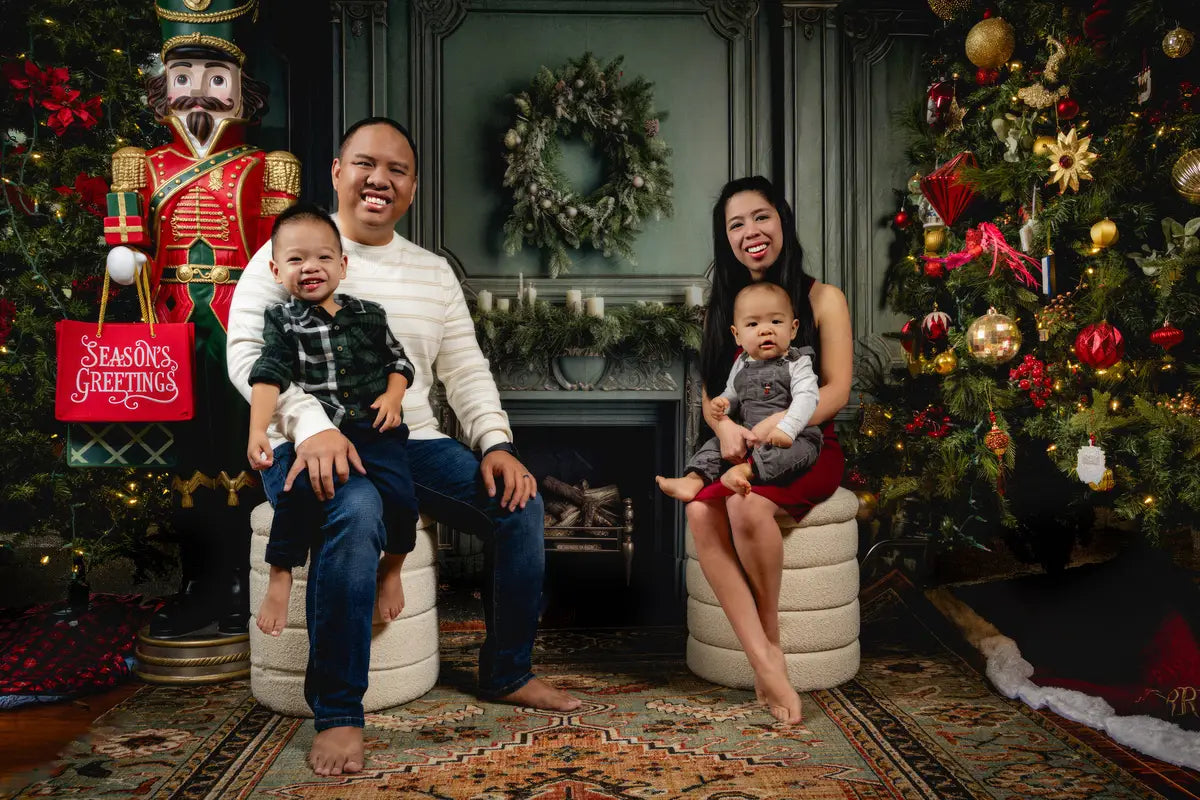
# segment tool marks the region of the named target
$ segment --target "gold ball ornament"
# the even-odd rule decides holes
[[[1171,177],[1173,186],[1178,193],[1191,203],[1200,204],[1200,148],[1185,152],[1175,163],[1172,168]]]
[[[1095,491],[1107,492],[1113,489],[1115,484],[1113,474],[1111,469],[1106,468],[1100,480],[1096,482],[1088,483],[1089,488]]]
[[[855,516],[856,520],[863,522],[869,522],[874,518],[878,505],[878,497],[873,493],[865,489],[861,489],[854,492],[859,501],[859,506]]]
[[[935,15],[944,20],[951,20],[956,16],[972,8],[972,0],[928,0],[929,7]]]
[[[1051,147],[1056,144],[1056,138],[1051,136],[1041,135],[1034,140],[1032,148],[1032,152],[1035,157],[1044,158],[1049,157]]]
[[[1117,242],[1119,236],[1119,232],[1115,223],[1110,219],[1106,217],[1093,225],[1090,230],[1090,236],[1094,245],[1098,248],[1106,248]]]
[[[1163,52],[1170,58],[1182,58],[1191,52],[1194,42],[1194,34],[1189,30],[1181,26],[1177,26],[1165,34],[1162,44]]]
[[[995,365],[1003,363],[1013,358],[1020,349],[1022,338],[1016,323],[1008,316],[998,313],[995,308],[989,308],[988,312],[971,323],[966,332],[966,339],[969,352],[976,359],[984,364]]]
[[[976,66],[983,69],[997,69],[1008,61],[1015,48],[1015,36],[1013,27],[1001,17],[992,17],[978,22],[968,33],[965,44],[967,58]]]
[[[945,376],[950,374],[957,368],[958,362],[955,352],[951,349],[939,353],[934,357],[932,362],[934,371],[939,375]]]
[[[947,231],[945,227],[940,226],[929,227],[924,229],[924,243],[925,253],[929,255],[934,255],[940,252],[945,245],[947,237]]]

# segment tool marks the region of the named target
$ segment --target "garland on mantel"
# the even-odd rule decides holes
[[[506,252],[512,256],[527,243],[548,252],[551,278],[568,272],[573,263],[567,249],[580,249],[585,242],[607,257],[618,255],[634,263],[632,241],[647,217],[659,219],[672,213],[672,178],[666,163],[671,150],[658,135],[663,114],[652,110],[652,84],[640,77],[622,85],[621,56],[602,67],[590,52],[554,71],[542,66],[529,88],[515,97],[516,118],[504,137],[506,169],[502,185],[513,189],[513,205],[504,227]],[[559,168],[559,138],[576,133],[598,150],[606,171],[602,185],[586,197],[575,194]]]

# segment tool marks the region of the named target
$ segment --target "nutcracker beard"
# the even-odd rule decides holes
[[[187,115],[185,121],[187,129],[201,144],[206,144],[214,126],[214,119],[209,110],[230,111],[234,108],[235,103],[232,99],[224,101],[217,98],[202,96],[187,96],[177,98],[171,104],[171,109],[176,111],[192,109]]]

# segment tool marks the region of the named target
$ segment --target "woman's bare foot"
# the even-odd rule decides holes
[[[662,476],[656,476],[655,480],[660,490],[669,497],[685,502],[693,500],[705,484],[704,480],[698,473],[690,472],[681,478],[666,478]]]
[[[767,705],[770,712],[777,720],[786,724],[796,724],[802,721],[802,703],[799,695],[790,684],[784,656],[778,646],[773,645],[767,663],[760,672],[756,672],[756,690],[761,689],[763,700]]]
[[[383,622],[390,622],[398,618],[402,613],[405,602],[401,572],[406,554],[393,554],[385,553],[381,559],[378,572],[377,605],[380,617]]]
[[[581,701],[535,677],[513,692],[497,699],[502,702],[544,710],[566,712],[573,711],[581,705]]]
[[[330,728],[317,733],[308,756],[308,763],[316,775],[329,776],[360,772],[363,768],[364,756],[362,729],[358,727],[343,726]]]
[[[289,600],[292,581],[291,569],[271,565],[269,573],[269,580],[267,590],[256,615],[256,626],[265,634],[278,637],[286,626]]]

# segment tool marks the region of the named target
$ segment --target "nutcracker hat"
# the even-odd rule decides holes
[[[182,48],[189,49],[194,48],[218,52],[229,57],[240,66],[244,64],[245,54],[236,44],[236,29],[240,24],[257,21],[258,0],[155,0],[156,12],[161,24],[163,39],[162,56],[165,62],[170,51]]]

